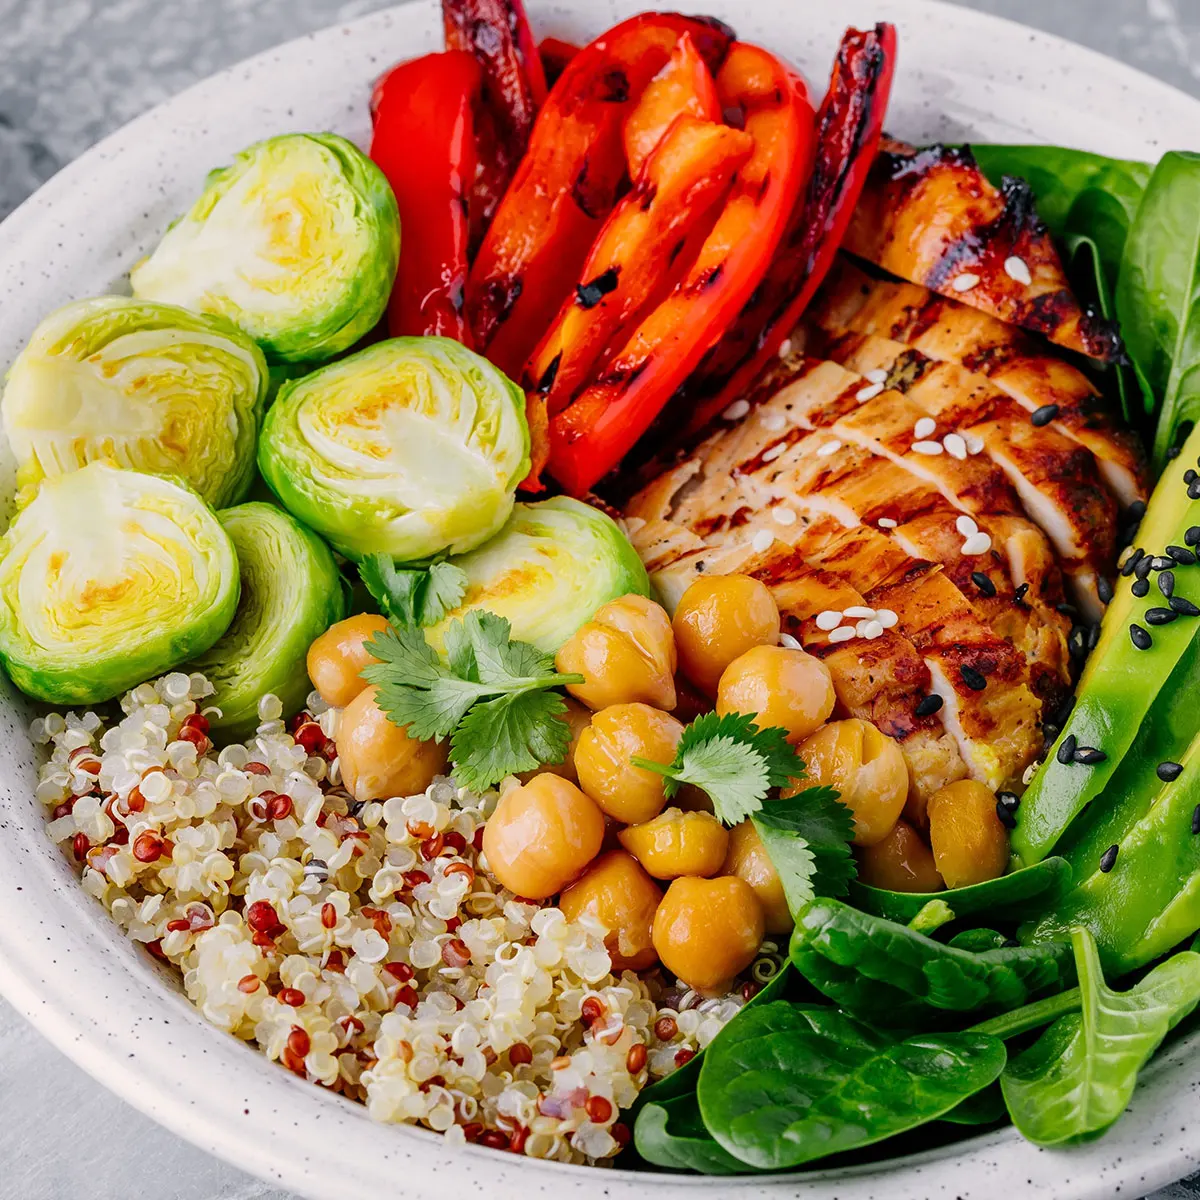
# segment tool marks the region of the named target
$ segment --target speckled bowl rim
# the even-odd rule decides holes
[[[44,837],[42,813],[32,799],[32,754],[25,731],[29,707],[6,686],[0,701],[0,991],[52,1043],[122,1098],[194,1144],[314,1200],[385,1194],[422,1200],[480,1192],[495,1200],[529,1200],[533,1197],[633,1200],[651,1189],[663,1200],[720,1195],[746,1200],[804,1195],[817,1200],[914,1200],[1073,1196],[1078,1200],[1148,1192],[1200,1166],[1200,1031],[1175,1041],[1148,1068],[1130,1110],[1111,1134],[1088,1147],[1059,1151],[1038,1150],[1007,1130],[879,1164],[793,1176],[708,1179],[569,1167],[521,1160],[472,1147],[452,1152],[427,1131],[377,1125],[356,1105],[299,1081],[200,1019],[167,972],[123,939]],[[440,48],[435,0],[418,1],[299,39],[212,77],[136,120],[67,167],[0,226],[0,362],[8,364],[42,313],[69,299],[122,288],[121,276],[193,194],[204,170],[254,138],[290,129],[331,128],[365,141],[367,85],[390,61]],[[718,0],[698,5],[793,58],[819,87],[842,25],[889,19],[901,26],[901,58],[890,129],[901,136],[1057,142],[1129,157],[1153,157],[1169,146],[1200,149],[1200,102],[1098,54],[996,18],[929,0]],[[528,6],[539,31],[581,40],[641,7],[632,0],[533,0]],[[12,496],[12,460],[0,444],[0,495]]]

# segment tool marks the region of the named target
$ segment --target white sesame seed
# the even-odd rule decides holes
[[[862,637],[868,640],[873,640],[881,636],[884,631],[882,623],[877,619],[874,619],[860,623],[857,629],[857,633]]]
[[[1032,277],[1028,266],[1022,258],[1014,255],[1007,258],[1004,264],[1004,270],[1011,278],[1020,283],[1027,286],[1032,283]]]
[[[944,451],[941,443],[934,441],[918,441],[913,443],[911,449],[917,453],[928,456],[935,456],[939,455]]]
[[[867,619],[871,619],[875,617],[876,613],[873,608],[860,605],[853,605],[848,607],[843,611],[843,615],[848,618],[857,619],[863,618]]]
[[[978,532],[978,524],[969,516],[964,514],[959,516],[956,520],[955,525],[956,530],[965,537],[969,536]]]
[[[893,529],[898,526],[898,522],[894,519],[885,517],[878,520],[878,526],[883,529]]]
[[[789,526],[795,523],[796,519],[795,512],[787,508],[777,508],[773,510],[774,512],[774,518],[777,523],[784,526]]]
[[[857,634],[853,626],[842,626],[830,632],[828,636],[828,641],[835,644],[845,642],[854,638]]]
[[[984,448],[984,440],[977,435],[971,434],[966,434],[965,439],[968,452],[973,455],[979,454]]]
[[[762,453],[761,458],[764,463],[768,463],[780,457],[786,450],[786,442],[779,442],[769,447]]]
[[[751,542],[752,549],[758,553],[762,553],[769,549],[775,540],[774,534],[767,530],[759,530],[754,536]]]
[[[731,421],[735,421],[740,419],[746,415],[750,410],[750,405],[748,401],[744,399],[740,399],[735,401],[726,408],[722,415],[724,420]]]
[[[947,453],[959,460],[965,460],[968,454],[967,445],[963,437],[956,433],[950,433],[943,438],[943,445]]]
[[[780,359],[785,359],[790,353],[792,349],[792,343],[790,338],[786,338],[780,345],[778,353]]]
[[[966,272],[956,277],[953,281],[951,285],[954,291],[961,293],[968,291],[975,287],[980,281],[980,276],[974,273]]]
[[[885,384],[888,377],[888,373],[885,369],[877,368],[866,372],[864,376],[869,382],[876,384]]]
[[[802,649],[802,643],[795,637],[785,632],[781,632],[779,638],[779,645],[787,649],[798,650]]]
[[[1022,778],[1022,783],[1026,785],[1031,783],[1041,764],[1037,761],[1029,764],[1023,773]]]
[[[990,536],[984,532],[978,532],[967,537],[962,546],[962,554],[968,556],[974,556],[986,553],[990,549],[992,544]]]
[[[818,457],[828,457],[832,455],[842,448],[842,443],[835,439],[820,446],[816,452]]]
[[[881,394],[885,387],[882,383],[871,383],[856,391],[856,400],[861,403],[872,399]]]
[[[914,424],[914,436],[918,439],[927,439],[936,431],[936,421],[929,417],[922,417]]]
[[[819,613],[815,619],[815,623],[820,630],[827,632],[836,628],[840,625],[843,618],[843,613],[835,610],[824,610]]]
[[[763,411],[760,417],[760,422],[762,427],[770,431],[779,431],[785,428],[787,424],[787,419],[783,414],[775,410],[768,409]]]
[[[877,611],[876,618],[884,630],[897,626],[898,620],[898,615],[892,610],[886,608],[882,608]]]

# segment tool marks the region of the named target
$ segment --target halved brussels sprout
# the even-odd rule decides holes
[[[250,502],[217,514],[236,549],[241,582],[241,596],[233,622],[219,641],[189,665],[189,670],[204,674],[217,689],[210,703],[221,709],[221,716],[209,719],[216,740],[241,741],[251,736],[259,723],[257,708],[261,695],[272,692],[281,699],[286,715],[300,710],[311,688],[305,664],[309,644],[332,624],[345,617],[345,594],[332,553],[320,538],[273,504]]]
[[[191,313],[176,306],[111,296],[70,303],[43,320],[12,366],[0,405],[4,427],[18,463],[17,485],[31,492],[43,478],[74,471],[97,459],[108,459],[125,468],[181,477],[215,508],[237,502],[247,493],[255,467],[255,445],[268,388],[268,368],[257,343],[222,318]]]
[[[264,423],[258,454],[261,473],[284,506],[351,559],[378,552],[406,562],[473,549],[500,528],[511,510],[516,486],[528,471],[530,442],[522,392],[496,368],[455,341],[437,336],[390,339],[283,386]]]
[[[547,653],[555,653],[604,603],[627,594],[652,595],[647,575],[640,558],[616,523],[599,510],[566,496],[533,503],[517,503],[503,529],[487,544],[452,561],[466,573],[468,581],[462,604],[441,622],[426,631],[429,642],[440,649],[447,623],[471,609],[485,609],[510,620],[513,638],[531,643]]]
[[[259,342],[270,358],[291,361],[326,359],[349,347],[376,325],[384,311],[396,272],[400,239],[398,207],[389,185],[375,164],[346,139],[332,134],[285,134],[256,143],[236,155],[232,165],[209,173],[203,192],[189,211],[170,227],[156,249],[131,270],[133,294],[227,317]]]
[[[87,704],[105,701],[204,652],[225,632],[234,616],[240,594],[235,547],[215,515],[196,494],[177,481],[96,462],[70,474],[48,479],[0,540],[0,656],[15,684],[28,694],[58,704]]]

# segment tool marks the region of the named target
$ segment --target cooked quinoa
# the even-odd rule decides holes
[[[310,695],[307,711],[285,726],[277,697],[263,696],[255,738],[213,752],[203,705],[214,689],[203,676],[174,673],[126,693],[115,725],[95,712],[55,714],[33,721],[32,737],[49,751],[35,794],[50,809],[49,833],[80,866],[83,886],[103,903],[130,937],[179,971],[185,992],[206,1018],[306,1079],[363,1102],[378,1121],[420,1123],[447,1136],[566,1162],[604,1162],[630,1138],[619,1116],[643,1087],[694,1056],[779,966],[768,942],[746,985],[723,998],[703,999],[654,973],[613,975],[603,926],[589,915],[571,923],[560,910],[516,897],[492,881],[480,849],[484,824],[500,793],[473,794],[441,776],[422,794],[359,804],[340,785],[334,740],[340,713]]]

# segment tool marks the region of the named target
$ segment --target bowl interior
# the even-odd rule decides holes
[[[433,1133],[374,1125],[360,1107],[292,1078],[194,1013],[171,975],[130,944],[84,891],[44,833],[44,811],[33,799],[34,753],[25,730],[33,708],[0,679],[0,974],[0,989],[51,1041],[124,1098],[198,1145],[306,1195],[331,1199],[377,1191],[412,1197],[464,1194],[477,1186],[498,1200],[548,1193],[632,1198],[645,1192],[647,1176],[523,1162],[473,1148],[449,1154]],[[125,273],[197,191],[204,173],[255,138],[291,130],[334,130],[365,144],[369,84],[390,62],[441,48],[439,9],[434,0],[417,1],[271,50],[190,90],[131,124],[59,174],[0,227],[0,363],[9,364],[40,317],[67,300],[126,288]],[[925,0],[846,0],[834,6],[809,0],[706,0],[705,9],[801,66],[819,96],[842,27],[888,19],[898,24],[902,49],[888,131],[911,140],[1009,140],[1067,144],[1120,156],[1152,158],[1168,147],[1200,147],[1200,103],[1097,55],[1005,22]],[[1058,1195],[1067,1176],[1077,1197],[1108,1196],[1119,1182],[1138,1194],[1193,1169],[1200,1116],[1183,1103],[1200,1083],[1200,1035],[1178,1040],[1147,1073],[1131,1112],[1102,1143],[1065,1154],[1045,1154],[1006,1131],[886,1164],[781,1179],[707,1180],[658,1175],[651,1185],[662,1199],[708,1194],[863,1198],[884,1189],[893,1200],[938,1196]],[[528,6],[537,31],[580,42],[645,6],[633,0],[531,0]],[[6,444],[0,444],[0,501],[11,507],[14,467]]]

